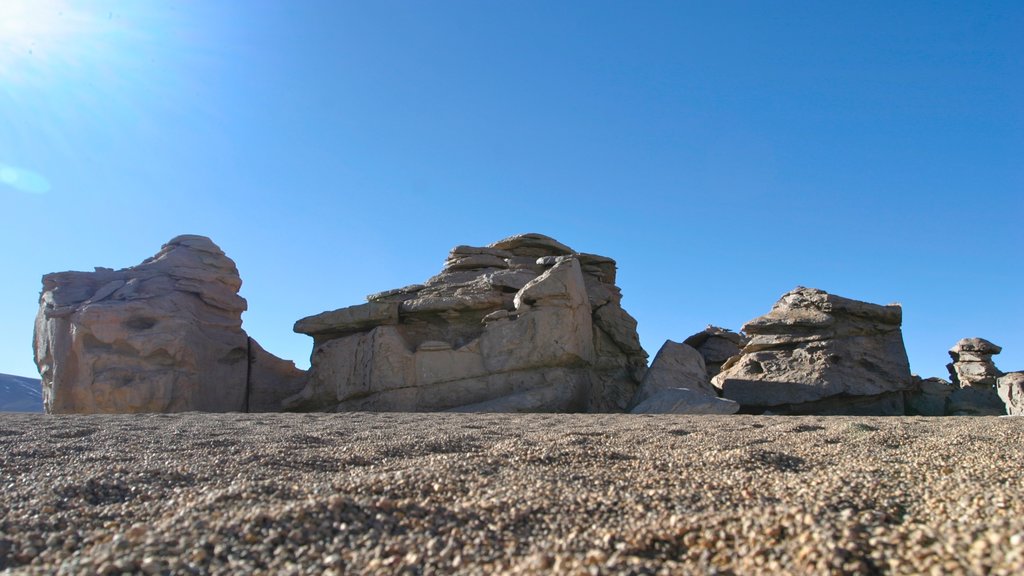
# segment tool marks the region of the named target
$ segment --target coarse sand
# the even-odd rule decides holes
[[[14,573],[291,574],[692,573],[839,573],[1024,574],[1024,418],[987,418],[427,414],[189,414],[64,416],[0,414],[0,569]]]

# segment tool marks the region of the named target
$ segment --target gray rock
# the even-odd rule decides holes
[[[444,265],[444,271],[467,270],[475,270],[487,268],[508,268],[509,266],[507,259],[488,254],[476,254],[463,256],[457,255],[447,260]]]
[[[953,362],[947,365],[953,384],[961,388],[974,387],[986,389],[993,388],[1002,373],[995,365],[992,360],[992,356],[1001,352],[1002,348],[982,338],[964,338],[959,341],[948,351]]]
[[[541,234],[529,233],[512,236],[491,244],[489,248],[504,250],[509,252],[518,257],[540,257],[575,254],[572,249],[552,238]]]
[[[246,412],[283,412],[283,400],[298,393],[305,387],[307,376],[306,371],[298,369],[292,361],[284,360],[264,350],[255,339],[249,338],[249,356],[248,385],[246,404]]]
[[[1003,401],[999,396],[995,388],[991,387],[986,388],[969,386],[968,387],[955,389],[950,395],[947,401],[946,414],[956,416],[992,416],[1005,415],[1007,411]]]
[[[426,281],[412,297],[396,299],[397,315],[383,313],[350,331],[304,331],[315,336],[311,371],[304,389],[283,401],[288,409],[309,410],[625,411],[646,368],[646,355],[639,343],[635,320],[619,307],[618,288],[604,281],[614,277],[614,260],[593,255],[581,256],[545,235],[530,234],[511,237],[482,249],[464,246],[454,248],[443,272]],[[484,264],[484,259],[503,259],[508,269],[496,265],[478,269],[460,265],[467,257]],[[596,292],[613,296],[595,304],[589,294]],[[307,318],[297,325],[297,332],[309,323]],[[546,266],[535,263],[551,256]],[[335,319],[318,324],[332,327]]]
[[[1010,372],[999,378],[997,382],[997,394],[1004,404],[1007,414],[1013,416],[1024,416],[1024,372]]]
[[[721,370],[722,365],[731,358],[740,354],[741,350],[747,344],[748,339],[742,335],[727,329],[709,325],[704,330],[693,335],[684,340],[683,343],[695,348],[703,357],[709,378],[716,376]]]
[[[711,384],[706,371],[703,358],[698,351],[688,345],[667,340],[655,356],[641,383],[640,388],[633,402],[636,406],[663,391],[673,389],[686,389],[694,393],[699,392],[717,399],[717,393]]]
[[[862,395],[852,396],[844,395],[834,396],[811,402],[802,403],[779,406],[774,406],[770,409],[774,414],[783,415],[815,415],[838,416],[903,416],[906,412],[904,392],[898,391],[866,396]]]
[[[740,355],[728,359],[712,383],[722,391],[722,396],[736,401],[745,406],[762,407],[803,404],[833,397],[849,399],[859,396],[876,396],[910,389],[913,385],[901,332],[901,308],[897,305],[880,306],[831,295],[821,290],[799,287],[781,297],[768,314],[747,323],[742,330],[751,337]]]
[[[694,390],[687,388],[670,388],[659,391],[639,404],[630,411],[634,414],[735,414],[741,406],[733,401],[708,394],[701,390]]]
[[[348,307],[311,316],[301,319],[294,324],[294,332],[313,336],[338,336],[371,328],[378,325],[398,324],[400,302],[382,302],[372,301],[362,304]]]
[[[940,378],[933,378],[921,379],[915,376],[913,389],[904,392],[904,396],[907,415],[933,416],[946,416],[947,399],[955,389],[949,382]]]

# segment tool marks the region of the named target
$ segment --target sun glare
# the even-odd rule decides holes
[[[78,43],[82,37],[94,31],[94,19],[73,7],[65,0],[1,0],[0,5],[0,82],[16,82],[44,75],[52,69],[74,61],[77,57]]]

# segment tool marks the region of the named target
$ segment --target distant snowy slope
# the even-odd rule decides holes
[[[40,380],[31,378],[0,374],[0,412],[43,412],[43,407]]]

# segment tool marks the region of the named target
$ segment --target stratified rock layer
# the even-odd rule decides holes
[[[683,343],[692,347],[700,353],[704,360],[708,377],[712,378],[720,372],[723,364],[731,358],[741,353],[743,347],[747,344],[748,340],[745,336],[725,328],[709,325],[703,330],[685,339]]]
[[[992,356],[999,354],[1003,349],[999,346],[982,338],[962,338],[948,351],[953,362],[947,365],[953,383],[960,388],[972,387],[988,389],[993,388],[1002,373],[995,365]]]
[[[902,396],[892,393],[910,389],[913,385],[901,332],[901,308],[897,305],[882,306],[839,297],[817,289],[799,287],[781,297],[768,314],[748,322],[742,329],[751,338],[740,354],[728,360],[712,382],[722,390],[722,396],[754,409],[772,407],[774,412],[844,414],[843,404],[850,404],[853,413],[902,413]],[[826,400],[826,404],[810,404]]]
[[[639,343],[635,320],[620,307],[621,292],[615,285],[616,265],[613,259],[578,252],[540,233],[509,237],[486,247],[458,246],[452,249],[440,274],[421,284],[371,295],[366,303],[298,320],[294,330],[314,337],[310,376],[304,391],[284,401],[287,408],[305,410],[435,411],[446,410],[489,412],[568,411],[625,411],[646,368],[646,354]]]
[[[203,411],[246,411],[248,404],[267,405],[266,399],[250,394],[250,340],[240,325],[246,301],[237,294],[242,282],[234,262],[208,238],[186,234],[172,239],[153,257],[136,266],[120,270],[98,268],[93,272],[64,272],[44,275],[34,339],[35,359],[41,375],[45,409],[52,413],[109,413]],[[271,357],[256,345],[263,360],[255,365],[257,375]],[[302,387],[292,382],[289,394]],[[264,374],[264,383],[273,376]]]

